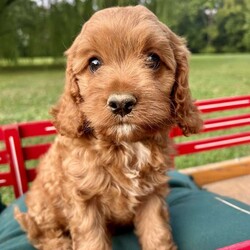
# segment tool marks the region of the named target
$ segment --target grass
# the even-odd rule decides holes
[[[43,58],[37,57],[35,58],[20,58],[15,61],[16,60],[12,61],[7,59],[0,59],[0,67],[3,69],[12,69],[19,70],[28,69],[32,69],[36,68],[39,69],[44,68],[42,69],[55,68],[62,68],[62,67],[65,63],[65,58],[61,57],[62,58],[55,58],[49,57]]]
[[[190,70],[190,78],[191,88],[193,96],[197,99],[205,99],[222,97],[227,96],[234,96],[248,94],[250,93],[250,54],[229,54],[227,55],[194,55],[191,57]]]
[[[14,66],[10,67],[6,61],[0,61],[0,124],[5,124],[35,120],[50,119],[48,112],[49,108],[56,102],[64,86],[64,67],[49,67],[51,64],[51,59],[45,59],[45,67],[41,66],[43,59],[36,59],[34,65],[30,66],[30,61],[26,60],[21,60],[21,67]],[[245,95],[250,93],[250,54],[228,54],[226,55],[192,55],[190,63],[190,83],[192,94],[194,99],[206,99],[240,95]],[[176,164],[177,168],[183,168],[205,164],[239,157],[249,155],[250,151],[249,145],[248,145],[219,150],[179,157],[176,158]],[[10,197],[10,192],[6,188],[0,190],[4,195],[3,200],[8,203],[13,197]],[[195,137],[183,138],[177,139],[178,141],[189,140]],[[237,132],[245,130],[250,127],[233,130]],[[242,109],[242,112],[249,112],[249,109]],[[216,135],[226,133],[223,131],[219,131]],[[214,135],[211,133],[203,137]],[[57,60],[61,63],[63,61]],[[0,145],[0,148],[4,145]]]
[[[49,117],[48,111],[52,104],[54,104],[62,91],[64,83],[64,73],[63,68],[59,70],[43,70],[5,71],[0,74],[0,86],[1,90],[0,99],[0,104],[1,108],[0,113],[0,124],[7,124],[17,122],[48,119]]]

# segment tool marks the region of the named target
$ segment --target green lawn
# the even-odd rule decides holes
[[[56,102],[57,99],[62,91],[64,83],[64,69],[59,70],[23,70],[5,71],[0,74],[0,87],[1,91],[0,98],[0,124],[7,124],[15,122],[38,120],[49,118],[48,111],[52,104]]]
[[[190,70],[190,79],[192,92],[194,97],[198,99],[204,99],[238,95],[249,94],[250,92],[250,54],[236,54],[234,55],[194,55],[191,57]]]
[[[48,113],[49,108],[55,103],[63,89],[64,83],[64,69],[59,67],[53,69],[49,69],[44,67],[37,67],[37,62],[35,68],[28,67],[9,69],[0,69],[0,124],[7,124],[17,122],[47,119],[50,117]],[[250,94],[250,54],[235,54],[233,55],[192,55],[190,63],[190,84],[194,99],[203,99],[216,98],[228,96],[243,95]],[[176,166],[179,168],[185,168],[191,166],[196,166],[238,157],[249,155],[250,151],[249,145],[238,147],[191,155],[176,158]],[[236,129],[235,132],[250,129],[248,128]],[[248,108],[242,112],[250,112]],[[224,134],[223,130],[218,134]],[[213,136],[211,134],[204,136]],[[188,141],[193,138],[187,138]],[[178,140],[186,140],[182,138]]]

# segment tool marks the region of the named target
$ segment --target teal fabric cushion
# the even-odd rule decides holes
[[[169,182],[171,188],[171,192],[167,199],[169,206],[172,230],[174,238],[179,250],[213,250],[250,239],[250,207],[235,200],[220,196],[200,189],[194,184],[190,178],[175,171],[170,173],[171,179]],[[18,224],[13,217],[13,206],[16,205],[23,211],[27,210],[24,203],[24,197],[22,197],[2,212],[0,216],[0,250],[30,250],[34,249],[28,242],[25,234],[20,228]],[[113,237],[113,250],[136,250],[140,249],[138,241],[133,232],[129,232]]]
[[[32,247],[29,243],[27,239],[26,235],[21,229],[19,225],[13,216],[13,210],[15,206],[19,207],[21,211],[26,211],[25,201],[24,203],[25,196],[23,196],[17,200],[7,208],[0,214],[0,249],[3,250],[32,250],[36,249]]]

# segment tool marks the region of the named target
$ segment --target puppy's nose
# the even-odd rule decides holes
[[[113,94],[111,95],[110,95],[107,101],[107,104],[110,109],[114,114],[124,116],[130,113],[136,104],[137,100],[136,99],[133,95],[129,94]]]

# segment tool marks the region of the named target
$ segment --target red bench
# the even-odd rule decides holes
[[[28,183],[34,180],[36,174],[35,167],[31,168],[27,168],[27,161],[37,159],[49,149],[50,143],[27,145],[23,144],[24,139],[34,137],[47,136],[55,134],[56,130],[49,121],[38,121],[8,125],[4,125],[0,127],[0,142],[4,145],[0,151],[0,170],[8,166],[8,170],[0,171],[0,187],[7,186],[12,186],[16,197],[18,197],[28,190]],[[180,143],[176,143],[177,155],[182,155],[223,148],[250,143],[250,129],[249,131],[223,136],[218,136],[206,139],[199,139]],[[246,157],[231,164],[221,165],[209,169],[205,168],[192,170],[186,170],[187,173],[192,175],[198,184],[202,185],[206,183],[234,176],[246,174],[250,174],[250,158]],[[204,114],[227,110],[236,110],[240,108],[250,108],[250,95],[243,96],[197,101],[196,103],[200,111]],[[232,116],[205,119],[203,133],[220,130],[230,129],[235,127],[250,126],[250,111],[246,114],[239,114]],[[169,136],[173,137],[182,136],[180,129],[174,128]],[[214,171],[219,168],[219,171]]]

